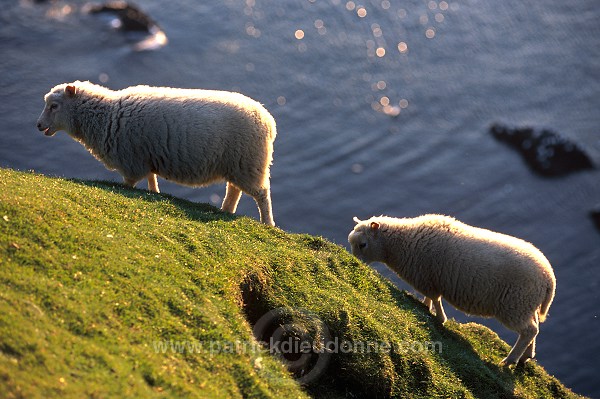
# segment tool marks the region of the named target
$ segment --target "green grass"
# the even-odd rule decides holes
[[[496,367],[510,349],[496,334],[479,324],[437,323],[414,297],[401,291],[341,248],[319,237],[289,233],[262,225],[252,219],[225,214],[212,207],[109,183],[66,180],[0,169],[0,391],[2,398],[276,398],[443,397],[448,398],[577,397],[533,361],[515,370]],[[304,334],[316,346],[328,330],[331,340],[395,344],[392,351],[337,351],[313,354],[303,371],[320,370],[319,378],[306,385],[299,384],[280,361],[256,343],[251,329],[269,310],[285,308],[264,330],[267,336],[283,324],[286,337],[297,339]],[[221,345],[221,351],[163,351],[157,346],[171,342]],[[399,350],[399,343],[439,342],[443,351]],[[235,350],[227,343],[248,344]],[[324,358],[330,362],[324,367],[318,362]]]

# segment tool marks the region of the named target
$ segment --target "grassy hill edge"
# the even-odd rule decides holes
[[[0,168],[0,390],[6,398],[90,397],[165,398],[286,398],[399,397],[504,398],[578,397],[534,362],[513,370],[496,366],[510,349],[494,332],[476,323],[439,325],[415,298],[401,291],[340,247],[320,237],[289,233],[263,225],[249,218],[226,214],[209,205],[193,203],[167,195],[129,189],[114,183],[65,180]],[[392,344],[377,350],[343,350],[339,347],[310,357],[295,368],[300,356],[286,359],[291,371],[252,336],[258,325],[266,340],[281,325],[289,337],[312,337],[317,346],[324,334],[336,342]],[[294,377],[312,376],[307,386],[300,383]],[[440,348],[426,347],[435,342]]]

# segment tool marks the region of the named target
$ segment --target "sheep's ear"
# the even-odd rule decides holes
[[[375,231],[379,229],[380,225],[379,223],[375,222],[371,222],[370,227],[371,229]]]
[[[65,93],[67,96],[68,97],[73,97],[76,93],[76,87],[73,85],[67,85],[65,88]]]
[[[353,219],[354,222],[358,224],[359,223],[362,221],[357,217],[355,216]]]

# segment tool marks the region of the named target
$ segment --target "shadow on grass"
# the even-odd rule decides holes
[[[221,221],[230,222],[236,220],[238,216],[223,211],[207,203],[196,203],[164,193],[155,193],[147,190],[128,187],[121,183],[101,180],[97,181],[74,179],[68,179],[72,182],[90,187],[98,188],[130,198],[139,199],[149,202],[167,202],[175,206],[183,212],[188,219],[201,222]]]
[[[531,364],[520,366],[513,370],[499,366],[491,361],[484,360],[465,336],[449,327],[453,321],[449,321],[445,325],[441,325],[429,311],[423,303],[413,296],[395,287],[392,282],[388,282],[390,293],[399,307],[413,310],[420,321],[428,325],[431,335],[431,341],[442,343],[442,350],[437,354],[441,359],[441,363],[445,364],[455,376],[459,378],[476,398],[516,398],[515,389],[517,377],[524,369],[533,368]],[[477,338],[486,341],[485,346],[494,345],[493,351],[504,350],[501,346],[491,343],[498,339],[485,327],[481,326],[481,330],[474,333],[482,333]],[[460,329],[465,327],[459,324]]]

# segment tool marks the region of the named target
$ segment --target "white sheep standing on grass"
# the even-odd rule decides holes
[[[535,343],[539,328],[539,323],[545,320],[555,293],[556,280],[550,264],[541,252],[531,244],[514,237],[467,225],[447,216],[435,215],[425,215],[415,218],[373,217],[365,221],[354,218],[356,225],[348,238],[353,254],[366,263],[377,262],[385,263],[404,280],[425,296],[424,302],[443,324],[447,319],[441,301],[442,297],[458,309],[472,315],[496,318],[508,328],[520,334],[518,340],[501,364],[523,363],[535,356]]]
[[[55,86],[45,97],[45,107],[37,123],[38,129],[50,137],[62,129],[82,144],[109,169],[116,170],[123,176],[125,184],[132,187],[146,177],[149,190],[159,192],[156,175],[188,186],[201,186],[223,181],[228,182],[222,210],[235,213],[242,191],[256,199],[262,223],[273,225],[270,190],[270,168],[276,131],[275,120],[261,104],[241,94],[223,91],[137,86],[115,91],[87,82],[77,82]]]

